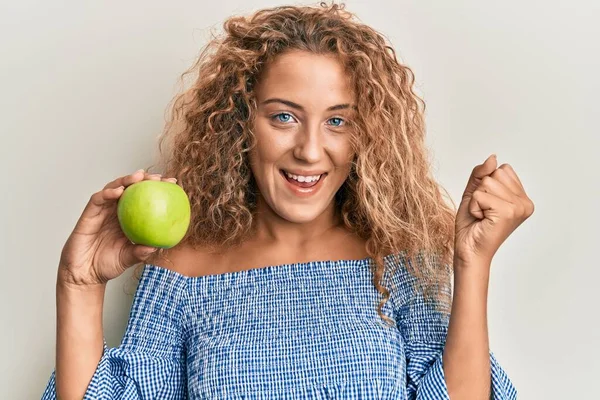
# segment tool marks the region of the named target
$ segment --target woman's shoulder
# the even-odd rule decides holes
[[[216,257],[208,249],[201,247],[194,247],[190,245],[177,245],[164,251],[160,254],[154,254],[147,259],[146,263],[175,273],[187,277],[192,277],[199,276],[206,266],[214,264]]]

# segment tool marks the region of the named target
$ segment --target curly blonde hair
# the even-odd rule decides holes
[[[383,320],[396,324],[380,311],[391,294],[382,284],[385,271],[384,255],[402,253],[406,265],[425,297],[434,299],[439,310],[449,313],[449,288],[453,254],[455,205],[448,193],[431,176],[428,154],[425,144],[424,101],[413,92],[414,76],[411,69],[398,61],[394,50],[380,33],[356,20],[355,15],[345,10],[345,4],[321,4],[317,6],[283,6],[260,10],[249,16],[232,16],[224,22],[225,35],[214,35],[192,66],[180,76],[181,83],[191,73],[196,74],[191,85],[173,98],[165,127],[159,139],[163,175],[176,178],[189,197],[192,208],[192,220],[182,244],[222,250],[251,238],[257,190],[246,155],[257,142],[251,129],[257,109],[253,90],[262,69],[277,56],[291,49],[337,56],[350,76],[357,101],[357,110],[351,142],[356,155],[348,178],[336,193],[335,200],[346,228],[366,241],[366,250],[370,257],[374,286],[383,297],[376,310]],[[443,192],[453,206],[444,203]]]

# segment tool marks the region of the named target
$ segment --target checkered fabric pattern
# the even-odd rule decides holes
[[[328,399],[449,399],[444,378],[442,356],[447,330],[448,318],[439,313],[413,287],[413,277],[408,273],[403,257],[389,255],[384,258],[385,263],[396,263],[393,274],[385,273],[384,282],[392,293],[381,312],[396,322],[395,328],[386,325],[375,310],[381,298],[372,283],[370,268],[371,259],[317,261],[264,267],[216,275],[188,277],[158,266],[146,264],[134,300],[127,328],[121,346],[114,348],[104,347],[103,355],[87,389],[84,399],[125,399],[130,400],[165,399]],[[491,351],[492,399],[516,399],[516,390]],[[41,399],[55,400],[55,376],[53,372]]]

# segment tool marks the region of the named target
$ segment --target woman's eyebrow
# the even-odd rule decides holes
[[[281,103],[301,111],[305,111],[304,108],[300,105],[291,101],[279,98],[271,98],[262,102],[263,105],[274,103]],[[345,104],[340,104],[329,107],[326,111],[333,111],[345,109],[352,108],[356,110],[356,106],[347,103]]]

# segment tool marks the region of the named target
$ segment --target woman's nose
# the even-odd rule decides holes
[[[323,143],[322,145],[320,126],[311,126],[306,127],[298,132],[298,138],[295,145],[294,154],[296,158],[304,160],[311,163],[319,162],[323,152]]]

